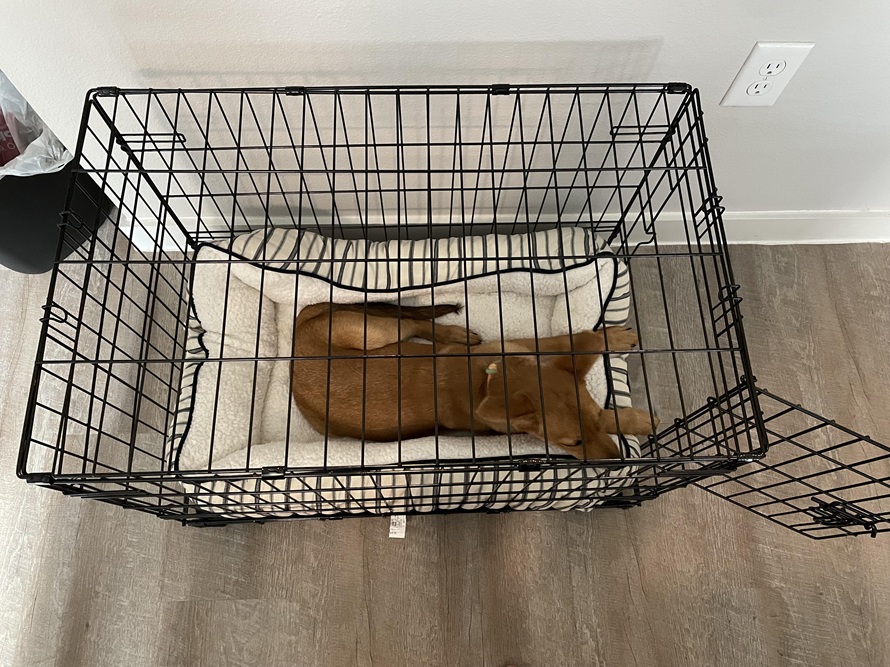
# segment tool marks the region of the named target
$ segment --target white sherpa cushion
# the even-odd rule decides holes
[[[409,462],[540,456],[546,452],[542,441],[531,436],[429,437],[390,443],[363,443],[350,438],[325,438],[308,424],[292,401],[290,381],[295,316],[303,307],[320,302],[400,301],[404,306],[457,303],[466,310],[441,318],[442,323],[468,324],[486,340],[555,335],[626,322],[629,299],[626,267],[606,250],[605,244],[583,228],[564,228],[529,235],[473,237],[378,243],[329,239],[306,231],[277,229],[236,237],[226,249],[204,245],[197,254],[192,283],[194,320],[188,348],[195,360],[184,372],[179,416],[173,435],[174,465],[181,470],[381,466]],[[586,378],[591,395],[602,404],[629,405],[625,364],[619,356],[600,359]],[[301,508],[292,491],[283,498],[269,490],[254,489],[252,505],[269,504],[268,512],[326,512],[328,508]],[[223,482],[203,488],[202,504],[232,505],[220,495]],[[335,484],[322,493],[325,482],[315,479],[315,487],[302,491],[334,502],[342,492]],[[611,486],[627,474],[627,470],[596,470]],[[625,439],[625,456],[639,456],[636,440]],[[578,483],[567,484],[577,498]]]

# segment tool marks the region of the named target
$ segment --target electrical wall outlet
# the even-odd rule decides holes
[[[757,42],[721,101],[721,106],[772,106],[814,46],[812,42]]]
[[[755,97],[758,96],[765,95],[772,89],[772,83],[768,80],[764,80],[762,81],[757,81],[749,85],[745,92],[747,96]]]

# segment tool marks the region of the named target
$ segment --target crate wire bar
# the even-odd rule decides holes
[[[697,482],[697,486],[796,532],[818,539],[865,534],[873,537],[890,529],[890,448],[867,436],[858,433],[763,389],[757,389],[761,404],[766,415],[765,426],[773,447],[769,456],[746,465],[730,475],[713,477]]]
[[[53,271],[19,462],[19,475],[31,482],[197,525],[315,516],[329,518],[394,513],[627,507],[713,475],[712,492],[745,464],[762,458],[775,436],[765,424],[751,371],[721,218],[698,92],[686,83],[660,84],[527,85],[155,90],[95,89],[86,98],[71,191],[83,190],[89,178],[117,205],[98,233],[84,240],[82,221],[64,212],[62,243],[77,247]],[[179,469],[171,432],[176,426],[184,378],[193,356],[191,291],[195,274],[215,263],[226,271],[221,286],[227,296],[241,257],[205,259],[204,247],[226,248],[244,234],[287,229],[358,242],[460,238],[494,234],[522,235],[531,249],[533,234],[575,228],[605,240],[628,274],[630,326],[638,332],[641,345],[627,354],[626,371],[633,406],[659,414],[662,422],[654,436],[639,439],[639,456],[595,462],[572,459],[548,445],[536,456],[516,454],[509,435],[504,457],[449,459],[438,455],[426,460],[411,460],[408,440],[400,443],[397,461],[368,465],[364,457],[377,443],[360,441],[361,463],[337,468],[326,457],[320,466],[295,466],[290,461],[297,446],[287,434],[283,456],[275,465],[251,466],[251,441],[247,441],[246,464],[227,469],[213,464],[215,434],[211,436],[209,464],[199,469]],[[260,354],[259,321],[254,354],[206,356],[202,367],[252,366],[255,381],[264,362],[298,362],[292,353]],[[513,254],[512,260],[571,265],[587,258],[560,249]],[[827,501],[811,520],[845,533],[843,512]],[[276,262],[264,252],[250,262],[263,270]],[[613,373],[619,357],[606,353],[604,367]],[[251,408],[249,429],[253,432],[263,415]],[[537,333],[540,315],[533,306],[529,316]],[[215,406],[213,420],[224,419],[225,407]],[[473,328],[473,312],[467,307],[466,327]],[[659,241],[660,230],[672,230],[669,240]],[[500,318],[506,308],[498,291]]]

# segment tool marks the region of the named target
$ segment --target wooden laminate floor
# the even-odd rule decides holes
[[[0,665],[119,666],[493,666],[766,666],[890,666],[890,536],[822,542],[807,540],[694,488],[677,491],[635,509],[576,513],[528,513],[411,518],[406,540],[387,539],[387,518],[190,529],[146,515],[29,486],[15,478],[14,467],[47,277],[26,277],[0,269],[0,616]],[[743,287],[745,321],[760,384],[890,442],[890,245],[734,247],[735,276]]]

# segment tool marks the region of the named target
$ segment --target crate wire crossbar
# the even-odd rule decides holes
[[[293,503],[309,515],[325,516],[497,509],[549,509],[558,497],[563,507],[629,506],[764,455],[767,441],[754,387],[721,220],[697,91],[686,84],[161,90],[96,89],[87,96],[77,154],[81,168],[73,177],[72,192],[93,178],[117,208],[98,234],[90,237],[72,212],[65,214],[62,242],[76,249],[54,268],[19,462],[19,474],[32,482],[198,525],[277,517]],[[640,347],[627,355],[633,406],[658,413],[663,421],[656,435],[642,442],[641,458],[591,463],[568,458],[549,446],[544,456],[457,460],[406,461],[378,467],[297,469],[287,464],[264,468],[176,470],[168,436],[175,417],[187,351],[190,281],[201,244],[225,245],[238,234],[281,227],[313,231],[329,237],[368,240],[418,239],[503,233],[522,234],[569,226],[583,227],[608,240],[630,274],[632,304],[629,325],[640,333]],[[466,485],[440,482],[456,474],[485,479],[468,499]],[[338,488],[340,505],[311,491],[322,484]],[[573,477],[576,486],[557,495],[556,470]],[[256,363],[270,359],[209,357],[205,363]],[[224,512],[207,510],[201,499],[222,496]],[[658,231],[669,224],[677,233],[670,244],[659,242]],[[499,473],[522,471],[523,483],[505,482]],[[608,485],[597,486],[605,470],[616,474]],[[577,257],[557,254],[550,258],[569,264]],[[269,503],[270,492],[285,501]]]

